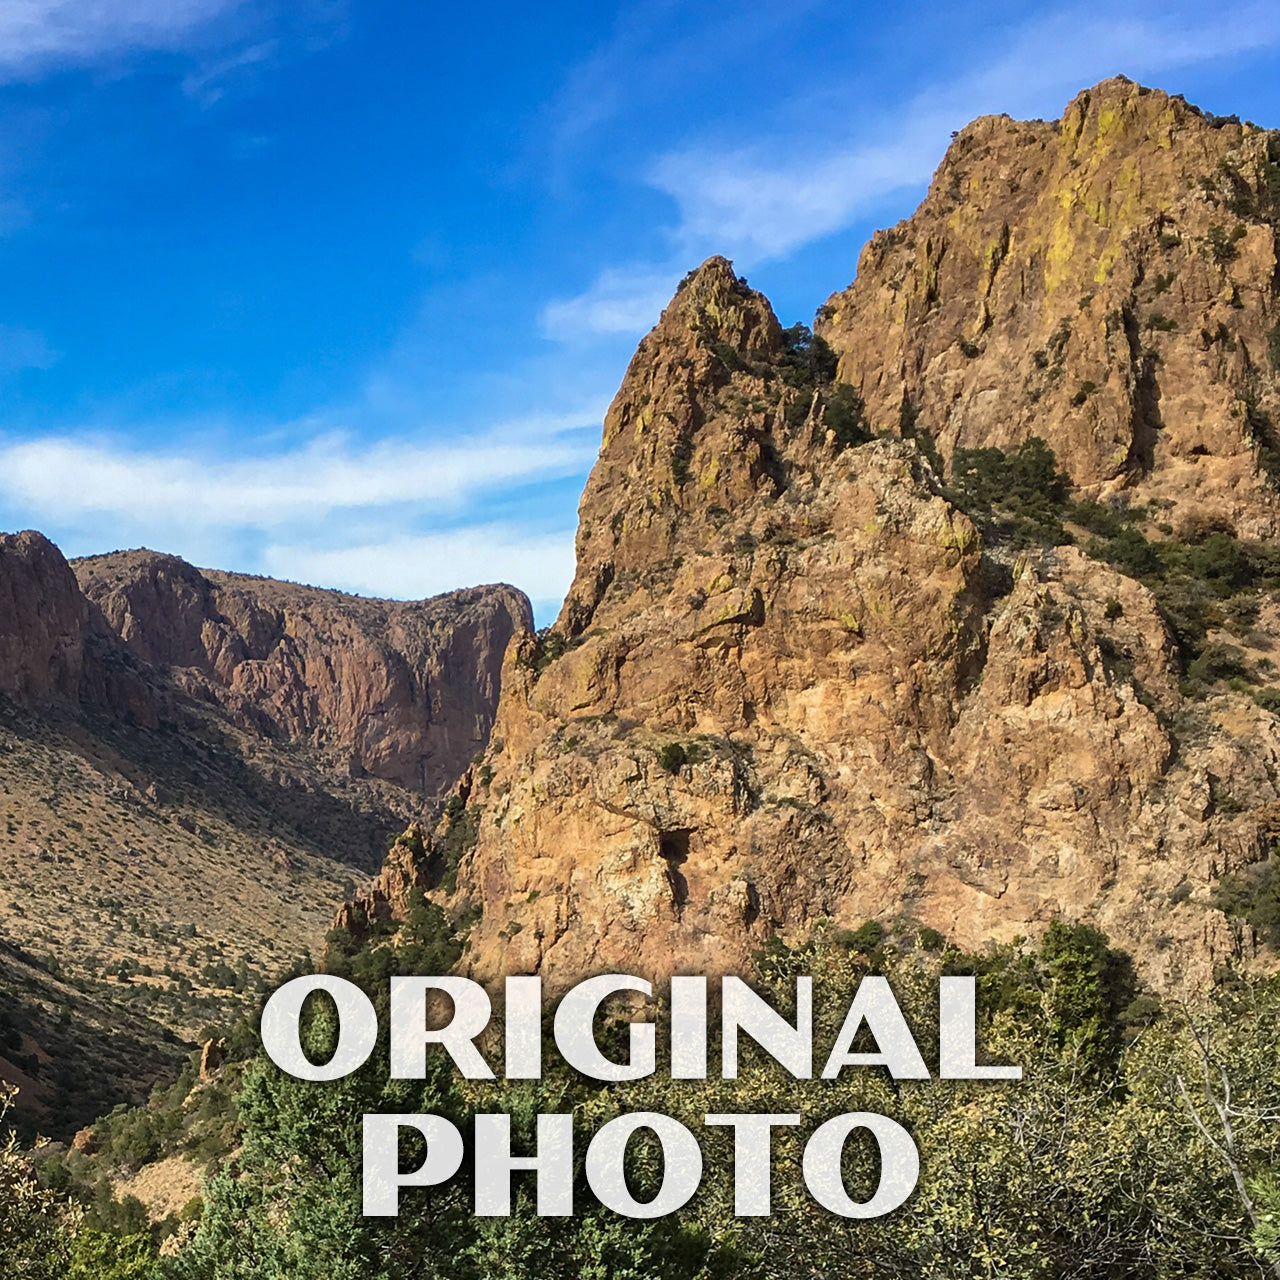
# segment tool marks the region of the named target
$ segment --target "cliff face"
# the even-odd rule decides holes
[[[1055,914],[1100,923],[1164,989],[1191,988],[1255,944],[1210,904],[1221,876],[1265,857],[1276,826],[1280,721],[1242,691],[1187,698],[1180,687],[1186,658],[1148,587],[1073,546],[988,547],[911,436],[932,435],[942,453],[1045,437],[1082,497],[1109,499],[1154,537],[1177,521],[1257,539],[1274,530],[1277,503],[1267,475],[1274,383],[1276,143],[1259,129],[1209,121],[1181,102],[1118,80],[1078,97],[1059,124],[982,119],[959,134],[918,214],[868,246],[855,284],[824,307],[820,328],[839,359],[779,326],[767,302],[716,258],[691,275],[637,352],[605,421],[601,454],[581,500],[576,577],[552,634],[512,649],[489,754],[463,781],[449,816],[420,847],[404,843],[343,923],[403,912],[414,884],[474,915],[467,964],[479,978],[539,970],[556,986],[608,967],[648,973],[740,971],[770,933],[799,938],[818,920],[935,928],[965,947],[1040,931]],[[1272,601],[1257,598],[1254,642],[1265,650],[1278,626]]]
[[[93,557],[69,565],[55,546],[37,532],[0,535],[0,693],[78,702],[154,728],[179,696],[214,703],[241,729],[273,738],[308,743],[351,776],[371,775],[435,797],[447,791],[488,738],[496,703],[503,655],[513,635],[532,628],[532,610],[523,594],[507,586],[477,587],[418,602],[369,600],[250,576],[201,571],[175,557],[140,550]]]
[[[840,378],[860,390],[875,425],[896,430],[905,413],[950,456],[956,447],[1012,446],[1035,434],[1048,440],[1076,484],[1102,494],[1142,483],[1145,496],[1230,520],[1242,537],[1274,534],[1278,503],[1257,468],[1260,449],[1273,470],[1280,409],[1280,309],[1277,305],[1277,222],[1280,218],[1280,134],[1207,117],[1180,99],[1115,78],[1077,96],[1057,123],[984,116],[958,133],[916,214],[872,239],[862,254],[855,282],[821,309],[817,328],[840,354]]]
[[[188,692],[214,700],[242,727],[319,747],[352,775],[369,774],[436,797],[447,790],[487,740],[496,702],[503,653],[513,635],[532,626],[531,608],[522,593],[504,586],[474,588],[415,603],[371,600],[235,574],[203,572],[174,557],[140,551],[80,560],[74,565],[85,593],[128,647],[147,663],[164,668]]]
[[[0,534],[0,690],[26,696],[78,697],[83,666],[83,637],[90,611],[71,570],[57,548],[37,532],[28,531],[16,534]]]

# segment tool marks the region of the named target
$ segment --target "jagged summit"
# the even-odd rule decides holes
[[[856,280],[822,307],[817,328],[840,355],[840,378],[857,389],[875,426],[892,426],[906,409],[948,458],[957,447],[1012,446],[1035,434],[1048,440],[1076,484],[1101,495],[1143,484],[1147,498],[1206,508],[1248,536],[1270,535],[1277,528],[1277,504],[1264,471],[1275,468],[1275,423],[1280,412],[1276,226],[1280,211],[1280,134],[1210,116],[1177,98],[1117,76],[1079,94],[1056,123],[986,116],[959,131],[916,214],[873,237],[861,256]]]
[[[712,257],[684,279],[655,328],[644,338],[605,417],[601,453],[581,499],[576,574],[556,626],[574,636],[589,627],[610,583],[619,571],[655,565],[670,557],[679,528],[690,519],[703,520],[709,505],[735,506],[751,500],[768,470],[760,432],[748,421],[736,420],[727,440],[708,429],[709,409],[729,387],[755,367],[768,370],[784,348],[783,332],[767,300],[738,277],[727,258]]]

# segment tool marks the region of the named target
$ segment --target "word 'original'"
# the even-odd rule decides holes
[[[340,1080],[367,1063],[377,1043],[379,1027],[375,1005],[359,987],[332,974],[299,977],[279,987],[264,1007],[260,1028],[264,1049],[278,1068],[306,1081]],[[900,1206],[910,1196],[919,1175],[919,1154],[912,1136],[898,1122],[877,1113],[856,1112],[827,1119],[807,1140],[801,1165],[805,1184],[819,1204],[844,1218],[875,1218]],[[603,1205],[629,1218],[652,1218],[676,1211],[695,1193],[702,1179],[702,1151],[690,1130],[670,1116],[639,1111],[603,1124],[585,1150],[585,1173],[592,1192]],[[492,1005],[483,986],[457,976],[393,976],[389,982],[389,1070],[392,1079],[425,1079],[429,1047],[441,1046],[467,1079],[495,1079],[494,1071],[476,1043],[491,1021]],[[445,1117],[431,1114],[364,1115],[364,1213],[369,1216],[397,1215],[400,1188],[439,1185],[457,1174],[465,1155],[462,1133]],[[475,1116],[475,1212],[484,1217],[509,1215],[511,1173],[528,1169],[537,1175],[537,1212],[550,1217],[573,1214],[573,1115],[538,1115],[536,1155],[512,1155],[509,1115]],[[560,999],[551,1024],[552,1039],[565,1064],[589,1077],[610,1083],[642,1079],[657,1070],[657,1024],[638,1019],[628,1022],[625,1061],[605,1056],[594,1035],[597,1014],[606,1000],[623,992],[652,996],[652,984],[631,975],[603,975],[581,982]],[[721,1078],[738,1078],[740,1036],[744,1034],[798,1080],[814,1074],[812,979],[797,978],[792,1021],[778,1012],[738,977],[720,980]],[[833,1081],[847,1067],[883,1067],[895,1079],[930,1079],[930,1072],[886,978],[870,975],[861,980],[819,1075]],[[939,986],[938,1077],[945,1080],[1018,1080],[1021,1067],[977,1063],[975,979],[943,976]],[[770,1213],[771,1138],[774,1127],[800,1124],[799,1114],[706,1114],[704,1123],[735,1128],[735,1212],[742,1217]],[[672,977],[669,996],[670,1078],[702,1081],[708,1077],[708,990],[705,976]],[[533,975],[506,978],[502,1070],[507,1079],[540,1079],[544,1036],[541,980]],[[623,1169],[628,1142],[640,1129],[650,1130],[662,1148],[663,1180],[655,1198],[641,1203],[631,1195]],[[879,1148],[880,1184],[865,1202],[851,1199],[840,1174],[846,1140],[857,1130],[867,1130]],[[322,990],[332,999],[337,1018],[336,1046],[327,1063],[314,1063],[302,1049],[300,1025],[307,997]],[[399,1168],[400,1130],[415,1129],[427,1145],[420,1167],[406,1173]],[[453,1009],[444,1025],[432,1026],[428,1011],[437,995],[447,997]]]

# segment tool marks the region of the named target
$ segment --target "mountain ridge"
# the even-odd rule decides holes
[[[634,357],[605,419],[601,451],[581,501],[575,578],[554,628],[509,654],[492,743],[434,832],[397,848],[373,887],[339,917],[345,927],[401,916],[418,888],[473,923],[464,968],[487,982],[507,972],[542,972],[555,986],[618,965],[647,975],[740,970],[773,933],[796,940],[818,920],[943,934],[964,948],[1041,932],[1055,915],[1095,922],[1140,959],[1146,979],[1165,991],[1198,989],[1224,964],[1255,962],[1259,941],[1249,924],[1218,909],[1221,884],[1265,867],[1277,799],[1280,729],[1266,690],[1276,618],[1268,545],[1278,508],[1268,471],[1275,375],[1264,366],[1277,303],[1271,132],[1208,120],[1168,96],[1116,78],[1080,95],[1053,125],[991,116],[960,132],[917,215],[871,241],[853,285],[821,311],[815,333],[781,326],[768,303],[717,256],[690,273]],[[927,235],[953,169],[971,150],[972,180],[950,207],[995,211],[997,252],[958,219],[945,246]],[[1021,132],[1023,152],[1066,147],[1064,166],[1012,171],[996,143]],[[1152,153],[1148,190],[1135,204],[1121,180]],[[1001,194],[1026,182],[1026,219],[999,216]],[[1066,220],[1059,243],[1035,223],[1043,207]],[[918,312],[885,313],[894,296],[927,298]],[[1152,378],[1168,421],[1145,418]],[[1227,582],[1215,557],[1255,566]],[[1022,394],[1039,416],[998,412]],[[1231,162],[1190,184],[1207,157]],[[1043,372],[1047,388],[1025,385],[1023,368]]]
[[[149,552],[119,553],[69,563],[42,534],[0,535],[0,782],[5,822],[0,932],[17,950],[0,954],[0,1056],[6,1077],[22,1076],[24,1115],[64,1135],[123,1098],[139,1102],[152,1081],[170,1071],[181,1046],[221,1022],[302,953],[319,948],[333,910],[381,863],[389,836],[411,821],[427,819],[488,736],[503,652],[512,636],[533,624],[527,599],[511,587],[471,588],[422,602],[385,602],[196,569],[177,558]],[[92,1037],[116,1048],[94,1055]],[[77,1009],[69,1032],[62,1010]]]

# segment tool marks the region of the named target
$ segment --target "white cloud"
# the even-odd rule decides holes
[[[495,524],[398,537],[347,547],[324,549],[308,544],[281,544],[269,546],[264,555],[264,570],[275,577],[384,597],[418,599],[457,588],[500,581],[514,583],[546,612],[559,605],[572,579],[575,565],[573,531],[531,534],[515,526]]]
[[[0,324],[0,379],[27,368],[49,369],[60,357],[49,345],[42,334],[23,327]]]
[[[945,137],[945,119],[935,115],[904,122],[888,145],[859,145],[827,155],[774,164],[759,150],[724,154],[711,150],[691,150],[662,157],[653,171],[652,183],[672,196],[680,206],[680,225],[676,235],[680,243],[708,247],[719,244],[727,255],[746,264],[783,255],[800,245],[841,229],[893,192],[924,181],[938,159],[938,137]]]
[[[146,545],[180,555],[198,564],[256,572],[383,597],[416,598],[481,582],[509,581],[526,592],[544,615],[555,610],[573,574],[573,533],[547,531],[546,503],[524,488],[577,478],[587,471],[598,447],[600,415],[592,408],[579,414],[528,416],[473,435],[431,440],[393,438],[363,446],[336,434],[316,437],[295,448],[227,460],[186,442],[164,449],[140,450],[116,439],[63,436],[0,444],[0,506],[7,518],[44,530],[70,555],[95,553],[110,547]]]
[[[57,61],[90,61],[103,56],[134,49],[165,49],[181,46],[198,28],[241,7],[243,0],[4,0],[0,7],[0,75],[19,76]]]
[[[317,525],[341,513],[365,509],[432,508],[457,511],[483,493],[530,482],[575,474],[589,465],[596,447],[595,434],[577,430],[595,424],[576,418],[565,420],[534,419],[482,435],[429,445],[393,439],[358,448],[341,437],[319,438],[296,450],[228,460],[200,457],[192,452],[134,450],[113,441],[94,442],[70,436],[44,438],[0,447],[0,492],[14,508],[38,515],[114,517],[125,528],[149,527],[158,530],[222,527],[267,531],[303,523]]]
[[[572,298],[552,302],[543,309],[541,325],[544,336],[571,343],[585,335],[631,334],[645,331],[654,325],[674,292],[680,276],[678,269],[658,270],[647,267],[638,269],[612,268],[601,273],[588,290]]]

